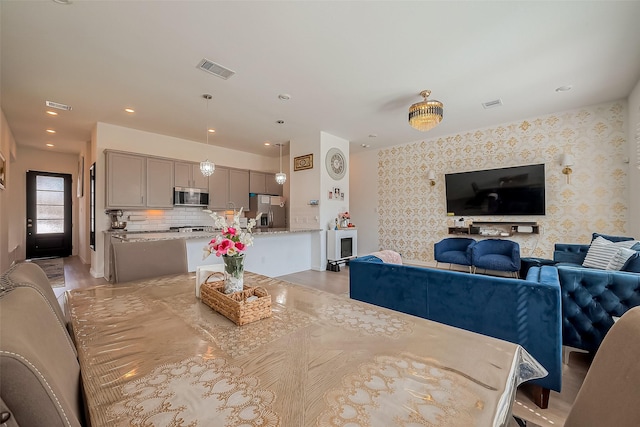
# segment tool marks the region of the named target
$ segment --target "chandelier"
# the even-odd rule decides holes
[[[416,129],[422,131],[427,131],[433,128],[439,124],[443,117],[443,105],[441,102],[434,100],[426,100],[431,93],[431,90],[423,90],[420,94],[424,99],[423,101],[413,104],[409,109],[408,121],[411,126]]]
[[[280,172],[275,174],[275,179],[277,183],[277,184],[282,185],[286,182],[287,177],[285,173],[282,172],[282,143],[280,143],[279,145],[278,143],[280,150]]]
[[[210,176],[214,173],[215,169],[215,164],[207,159],[204,161],[200,162],[200,169],[201,173],[205,176]],[[213,97],[209,94],[203,94],[202,97],[207,100],[207,117],[208,119],[208,114],[209,100]],[[209,136],[210,131],[208,126],[206,126],[206,141],[207,147],[209,144],[208,140]]]

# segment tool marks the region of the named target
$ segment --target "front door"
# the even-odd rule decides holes
[[[26,259],[49,257],[63,257],[70,256],[72,252],[72,178],[70,174],[62,174],[34,171],[28,171],[26,175],[27,200],[26,237]]]

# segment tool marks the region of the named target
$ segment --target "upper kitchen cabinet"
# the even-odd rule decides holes
[[[275,174],[269,173],[265,173],[266,189],[266,194],[283,196],[283,185],[277,183],[275,179]]]
[[[114,151],[105,151],[106,159],[106,209],[134,208],[173,208],[174,161],[170,160]]]
[[[245,211],[249,209],[249,171],[222,167],[216,167],[215,172],[209,178],[209,209],[216,210],[239,209],[243,207]]]
[[[237,210],[242,206],[246,212],[249,208],[249,195],[250,175],[248,170],[229,169],[229,203],[230,201]]]
[[[266,194],[266,180],[265,173],[261,172],[254,171],[250,171],[249,192],[259,194]]]
[[[157,208],[173,208],[174,165],[174,161],[155,158],[147,158],[146,169],[146,178],[147,186],[146,191],[147,195],[146,202],[146,207]]]
[[[209,209],[214,210],[224,210],[228,207],[229,199],[229,170],[228,168],[216,166],[214,173],[209,178]]]
[[[250,171],[250,184],[249,182],[250,189],[250,193],[260,194],[279,195],[283,195],[283,186],[276,183],[275,178],[275,174],[255,171]]]
[[[146,207],[146,157],[116,152],[107,151],[106,153],[106,209],[119,208],[139,208]]]
[[[176,161],[174,164],[174,170],[175,174],[174,181],[174,186],[178,187],[195,188],[208,191],[209,185],[209,179],[200,172],[199,163],[181,162]]]

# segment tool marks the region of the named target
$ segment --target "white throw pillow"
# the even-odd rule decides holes
[[[621,270],[625,264],[632,256],[636,254],[636,251],[629,249],[623,248],[619,248],[616,254],[610,261],[606,268],[608,270]]]
[[[633,240],[618,242],[612,242],[600,236],[592,241],[582,266],[600,269],[617,269],[615,268],[608,268],[613,259],[617,256],[620,249],[629,249],[638,242]],[[621,268],[627,260],[632,254],[629,254],[620,267]],[[613,262],[612,266],[616,266],[620,261]],[[622,254],[619,256],[623,257],[626,254]]]

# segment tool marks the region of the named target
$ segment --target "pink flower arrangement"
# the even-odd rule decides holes
[[[350,219],[350,215],[349,212],[345,212],[343,213],[339,213],[339,215],[338,215],[340,220],[349,219]]]
[[[212,251],[215,251],[216,256],[220,256],[224,255],[231,256],[242,253],[245,249],[246,245],[240,241],[240,237],[234,227],[229,227],[221,233],[222,238],[217,237],[211,240],[210,244]]]
[[[242,209],[234,217],[233,226],[228,226],[225,217],[213,213],[211,216],[215,219],[215,226],[221,230],[221,233],[210,241],[208,245],[204,248],[204,258],[208,257],[211,253],[215,253],[217,257],[224,256],[238,256],[244,254],[247,247],[253,245],[253,239],[251,232],[256,223],[256,219],[249,219],[246,231],[241,231],[239,223],[239,219]]]

